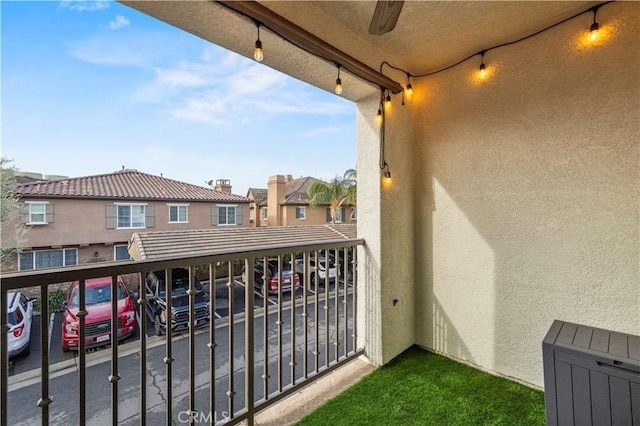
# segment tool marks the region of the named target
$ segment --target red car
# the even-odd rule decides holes
[[[111,340],[111,276],[86,280],[85,291],[85,302],[88,313],[85,324],[86,348],[108,344]],[[77,314],[79,307],[79,282],[75,281],[70,287],[67,293],[67,299],[63,304],[64,313],[62,325],[63,351],[79,350],[79,318]],[[118,275],[117,279],[118,289],[117,313],[118,329],[118,340],[124,339],[133,333],[137,325],[135,307],[129,292],[122,278]]]

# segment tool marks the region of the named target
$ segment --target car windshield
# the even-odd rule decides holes
[[[86,288],[85,295],[86,293],[85,300],[86,305],[93,305],[103,303],[111,302],[111,285],[109,284],[99,286]],[[71,302],[71,307],[79,307],[79,287],[75,287]],[[118,287],[118,299],[121,300],[127,298],[127,292],[123,284],[119,282]]]
[[[189,288],[189,281],[188,277],[174,277],[172,280],[172,297],[184,295]],[[166,291],[165,280],[160,280],[159,285],[158,292],[159,296],[166,296]],[[194,287],[197,292],[201,291],[202,287],[199,281],[194,278]]]

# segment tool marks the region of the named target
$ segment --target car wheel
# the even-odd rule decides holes
[[[23,351],[23,356],[28,356],[30,354],[31,344],[30,339],[27,345]]]
[[[156,336],[160,336],[163,334],[162,331],[161,323],[158,315],[155,315],[154,318],[154,331]]]

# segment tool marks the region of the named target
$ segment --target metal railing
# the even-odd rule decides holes
[[[2,278],[0,292],[1,339],[0,344],[0,425],[32,421],[38,414],[43,425],[55,422],[84,424],[93,420],[110,418],[112,424],[204,423],[233,424],[245,420],[252,425],[255,413],[362,353],[356,342],[357,248],[363,240],[337,240],[323,243],[267,247],[241,252],[216,252],[203,256],[134,262],[130,261],[5,274]],[[86,299],[87,279],[111,276],[111,301],[118,301],[118,277],[128,273],[139,279],[139,289],[136,302],[138,331],[137,342],[118,343],[118,303],[111,303],[110,350],[87,353],[87,321],[92,309]],[[39,286],[41,313],[39,318],[40,376],[25,385],[17,385],[9,374],[8,343],[8,293]],[[77,366],[52,375],[50,345],[56,339],[62,339],[48,310],[48,290],[52,284],[78,282],[78,351],[72,356]],[[154,271],[165,271],[166,336],[147,336],[152,320],[150,307],[159,297],[148,290],[145,279]],[[188,270],[188,299],[189,325],[185,333],[172,329],[171,320],[178,308],[172,276],[177,267]],[[195,326],[198,280],[195,273],[201,274],[208,269],[209,322],[205,328]],[[242,279],[237,273],[237,265],[243,265]]]

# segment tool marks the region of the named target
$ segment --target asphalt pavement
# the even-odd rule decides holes
[[[307,309],[307,348],[304,347],[303,303],[298,303],[292,317],[290,303],[283,303],[281,311],[267,299],[269,313],[265,320],[263,309],[257,310],[254,325],[255,346],[254,381],[255,401],[274,396],[279,390],[303,379],[305,365],[308,374],[335,362],[336,351],[339,356],[352,349],[351,294],[344,305],[344,293],[342,289],[336,304],[335,297],[330,297],[326,310],[321,296],[318,301],[318,322],[315,317],[315,297],[311,293]],[[215,342],[214,387],[210,387],[210,370],[209,327],[198,330],[195,342],[195,364],[196,406],[202,418],[221,420],[244,406],[244,319],[240,317],[234,319],[217,319],[215,325]],[[51,424],[75,424],[78,418],[78,382],[77,353],[62,353],[58,338],[51,337],[51,365],[50,394],[54,401],[51,405]],[[26,378],[33,371],[25,371],[34,359],[39,363],[39,348],[33,346],[31,355],[19,363],[14,359],[13,374],[9,384],[8,415],[12,425],[40,423],[40,410],[35,406],[40,394],[39,374],[31,378]],[[118,393],[119,424],[139,424],[140,368],[139,346],[135,335],[120,345]],[[110,351],[97,351],[87,355],[87,424],[103,424],[111,421]],[[166,410],[167,386],[166,366],[163,362],[166,338],[153,336],[147,340],[147,356],[144,375],[147,392],[147,420],[150,424],[163,423]],[[174,338],[171,383],[174,421],[178,423],[185,419],[184,411],[188,409],[189,384],[188,339],[179,334]],[[209,410],[210,389],[214,390],[215,407],[213,414]],[[234,290],[234,299],[243,300],[243,287]],[[52,331],[61,330],[58,315],[54,319]],[[265,301],[256,295],[255,304],[262,307]],[[146,331],[149,337],[153,332],[150,326]],[[233,337],[233,351],[228,343]],[[346,305],[348,317],[343,316]],[[224,302],[222,295],[217,301]],[[40,333],[34,327],[34,334]]]

